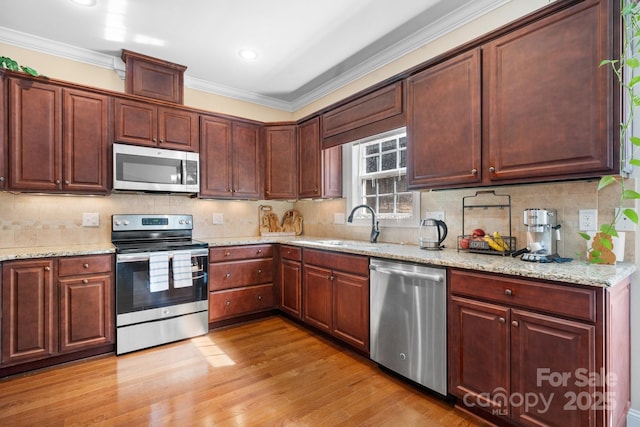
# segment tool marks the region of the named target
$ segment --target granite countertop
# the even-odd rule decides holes
[[[565,263],[535,263],[523,261],[518,257],[477,254],[448,249],[433,251],[421,249],[416,245],[385,243],[374,244],[367,242],[304,236],[292,237],[273,237],[265,238],[257,237],[222,238],[205,240],[211,246],[218,246],[269,243],[284,243],[297,246],[364,255],[389,259],[465,269],[560,282],[601,287],[609,287],[621,282],[636,271],[635,263],[618,263],[614,265],[595,265],[576,260]]]
[[[567,263],[548,263],[544,264],[527,262],[508,256],[500,256],[462,252],[452,249],[446,249],[439,251],[429,251],[421,249],[416,245],[388,243],[378,243],[374,244],[364,241],[358,241],[305,236],[280,236],[268,237],[252,236],[209,239],[199,239],[206,242],[212,247],[219,246],[276,243],[281,243],[304,247],[404,261],[422,263],[437,266],[451,267],[537,279],[601,287],[613,286],[630,276],[636,271],[636,265],[631,263],[618,263],[614,265],[594,265],[575,260]],[[116,253],[112,243],[86,245],[70,245],[51,247],[0,248],[0,261],[19,259]]]

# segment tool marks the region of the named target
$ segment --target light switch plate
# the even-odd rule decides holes
[[[213,213],[212,216],[212,224],[216,225],[220,225],[224,224],[224,217],[223,213]]]
[[[83,227],[99,227],[99,213],[83,213],[82,222]]]
[[[614,214],[618,218],[616,222],[615,227],[617,231],[636,231],[636,224],[631,221],[631,220],[621,213],[619,217],[618,216],[618,212],[621,208],[615,208]]]

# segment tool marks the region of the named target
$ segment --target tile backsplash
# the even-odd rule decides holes
[[[322,237],[368,240],[370,227],[335,223],[336,213],[348,214],[345,199],[289,202],[281,201],[229,201],[194,199],[184,196],[119,193],[103,197],[16,194],[0,192],[0,248],[109,243],[111,214],[134,213],[161,213],[192,214],[194,218],[194,237],[199,239],[255,236],[259,235],[259,206],[270,205],[281,219],[285,211],[294,207],[304,216],[303,230],[306,235]],[[526,246],[526,236],[523,221],[523,210],[529,208],[557,209],[562,239],[558,244],[558,251],[563,256],[575,258],[586,250],[586,243],[578,234],[578,209],[598,209],[598,224],[611,220],[618,196],[615,188],[597,191],[597,181],[576,181],[570,182],[493,187],[496,194],[507,194],[511,197],[512,213],[512,235],[516,237],[518,247]],[[455,248],[457,236],[462,233],[462,198],[487,189],[463,189],[459,190],[427,191],[421,193],[421,211],[444,211],[449,233],[444,245]],[[504,212],[479,212],[466,210],[464,231],[468,232],[477,226],[491,231],[495,228],[508,229],[508,219]],[[414,227],[381,227],[380,242],[417,244],[418,221]],[[625,248],[625,260],[633,260],[635,253],[635,233],[627,233]],[[83,227],[82,218],[84,212],[100,214],[99,227]],[[224,222],[220,225],[213,224],[213,213],[222,213]],[[636,184],[630,180],[630,187]]]

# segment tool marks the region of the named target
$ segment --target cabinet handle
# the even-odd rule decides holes
[[[0,176],[0,182],[4,182],[5,181],[5,177],[4,176]]]
[[[225,275],[225,279],[227,279],[231,277],[231,273],[226,273]]]
[[[157,142],[157,138],[153,137],[155,138],[152,138],[152,140],[154,143]]]
[[[164,140],[162,139],[159,140],[160,143],[164,143]]]
[[[260,274],[262,274],[262,269],[258,269],[257,273]]]
[[[271,194],[269,190],[266,190],[266,194],[269,195]]]
[[[231,302],[232,301],[227,300],[229,301],[226,301],[226,305],[227,307],[230,306]]]
[[[477,175],[478,174],[478,170],[475,168],[471,170],[471,174],[473,175]]]
[[[260,300],[262,300],[262,295],[258,295],[258,300],[262,301]]]
[[[65,180],[64,183],[66,185],[70,185],[70,181],[69,180]]]
[[[513,295],[513,291],[510,289],[505,289],[504,294],[508,296],[512,296]]]
[[[517,327],[519,327],[519,322],[517,321],[513,321],[511,322],[512,326]]]
[[[499,317],[498,321],[503,324],[506,323],[506,319],[503,317]]]
[[[226,252],[225,252],[224,256],[227,257],[231,255],[232,254],[228,251]]]
[[[89,280],[87,279],[83,279],[82,282],[84,284],[88,284],[89,282]]]
[[[83,268],[87,269],[89,268],[89,264],[88,263],[84,263],[83,266]]]
[[[60,184],[60,180],[58,178],[56,181],[55,179],[55,184],[59,185]]]
[[[490,168],[489,166],[489,171],[490,173],[494,173],[496,171],[495,167],[491,166]]]
[[[257,254],[262,254],[262,250],[260,249],[258,249],[257,252]]]
[[[44,269],[46,271],[50,271],[50,267],[49,266],[45,266]]]

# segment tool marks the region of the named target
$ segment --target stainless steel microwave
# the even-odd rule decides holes
[[[199,154],[185,151],[172,150],[113,143],[113,189],[149,192],[182,193],[197,193],[199,189]]]

